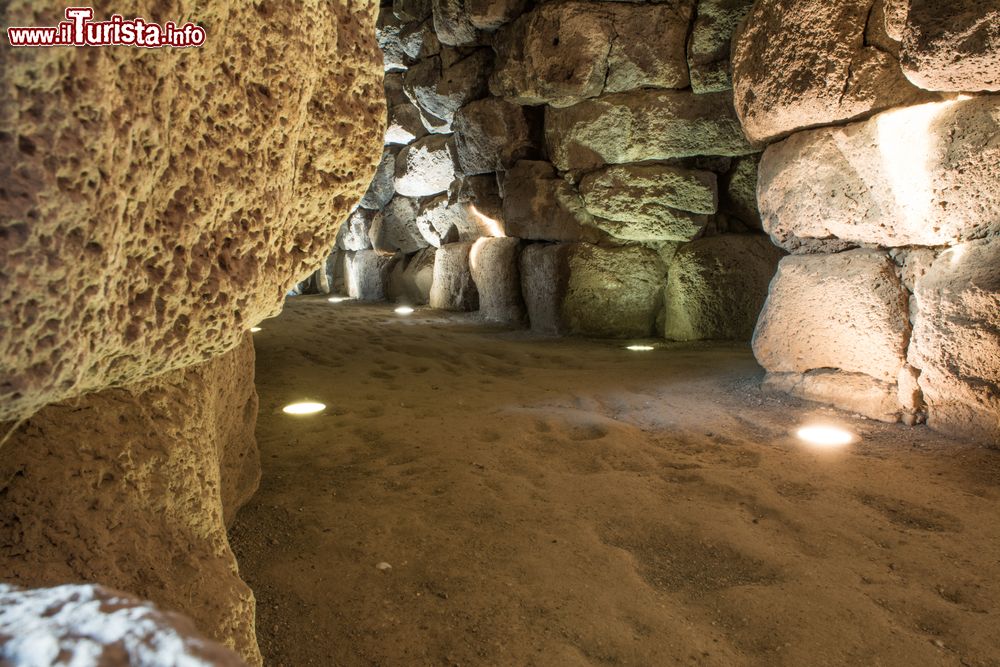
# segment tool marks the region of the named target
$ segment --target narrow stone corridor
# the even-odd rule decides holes
[[[331,304],[323,297],[299,297],[255,334],[260,415],[257,430],[264,472],[260,491],[240,513],[229,535],[243,576],[257,597],[257,632],[266,665],[834,665],[995,665],[996,607],[1000,594],[999,452],[961,443],[931,431],[875,422],[760,392],[761,370],[744,344],[653,344],[657,349],[638,353],[623,348],[631,342],[547,338],[480,325],[471,316],[422,310],[403,318],[387,305]],[[814,422],[834,422],[858,435],[856,443],[839,450],[810,449],[791,436],[798,426]],[[299,400],[321,400],[328,408],[316,416],[291,417],[281,407]]]

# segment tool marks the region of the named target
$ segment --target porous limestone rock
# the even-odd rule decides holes
[[[953,247],[940,254],[924,275],[916,279],[915,289],[916,313],[909,357],[910,364],[920,370],[919,381],[927,405],[929,426],[940,431],[973,439],[996,448],[1000,444],[1000,302],[1000,238],[994,237]]]
[[[434,272],[436,249],[432,247],[421,250],[411,257],[407,263],[401,277],[399,301],[413,305],[423,305],[429,303]]]
[[[240,346],[212,360],[122,388],[108,389],[45,407],[13,431],[0,459],[0,569],[7,584],[29,587],[53,586],[70,581],[101,583],[152,601],[163,609],[187,613],[204,634],[237,650],[251,665],[262,663],[254,633],[254,596],[240,578],[226,535],[226,524],[257,487],[260,471],[254,432],[258,401],[253,382],[254,354],[250,334],[243,332]]]
[[[545,115],[545,139],[551,161],[561,170],[590,169],[604,165],[705,155],[736,156],[757,152],[745,137],[732,107],[731,96],[727,93],[698,95],[685,91],[637,90],[584,101],[569,108],[548,109]]]
[[[735,40],[732,56],[733,84],[736,108],[748,137],[754,142],[769,142],[801,129],[847,121],[890,108],[925,101],[934,97],[913,86],[904,76],[897,60],[893,55],[865,42],[865,31],[874,3],[869,0],[758,0],[749,12],[742,31]]]
[[[490,79],[491,93],[521,104],[533,105],[546,103],[559,108],[599,95],[643,87],[686,88],[689,82],[685,51],[685,42],[693,10],[692,0],[680,0],[651,4],[626,4],[571,0],[542,4],[502,29],[494,40],[498,63]]]
[[[761,389],[767,392],[788,394],[804,400],[834,405],[839,409],[880,421],[894,423],[905,416],[898,397],[899,391],[895,382],[880,381],[864,373],[851,373],[828,369],[819,369],[803,373],[769,372],[765,378]]]
[[[372,222],[378,213],[367,209],[357,208],[342,225],[337,235],[336,246],[343,250],[354,251],[372,248],[369,234]]]
[[[387,145],[407,145],[427,135],[428,131],[425,126],[419,110],[408,101],[391,107],[388,112],[387,127],[383,142]]]
[[[395,193],[394,184],[396,151],[386,150],[383,155],[372,181],[360,202],[361,207],[375,211],[380,210],[392,199]]]
[[[694,92],[699,94],[731,90],[732,84],[729,71],[731,43],[734,32],[753,4],[753,0],[699,0],[697,7],[697,15],[688,44],[688,61],[690,72],[691,85]]]
[[[474,242],[448,243],[435,251],[433,277],[429,297],[429,303],[432,308],[455,311],[474,311],[478,309],[479,299],[475,284],[472,277],[470,265],[470,253]]]
[[[722,179],[720,184],[721,196],[720,206],[723,211],[734,216],[744,223],[751,229],[762,229],[761,217],[757,201],[758,167],[761,156],[756,154],[735,159],[729,171]]]
[[[455,166],[454,143],[451,137],[443,135],[432,135],[423,138],[403,148],[396,157],[394,186],[397,193],[409,197],[424,197],[447,191],[456,174]]]
[[[521,245],[520,239],[512,238],[489,237],[479,239],[474,243],[470,252],[470,271],[479,296],[479,311],[484,320],[517,326],[523,324],[525,317],[525,307],[521,292],[521,283],[519,267],[519,260]]]
[[[681,341],[706,340],[750,340],[768,292],[768,287],[783,253],[771,244],[766,236],[742,234],[710,237],[682,246],[669,266],[666,285],[664,330],[666,339]]]
[[[252,3],[209,3],[181,0],[170,4],[164,20],[188,19],[209,26],[207,42],[197,49],[106,48],[3,49],[0,53],[0,225],[5,234],[0,246],[0,323],[0,419],[24,418],[46,404],[110,386],[131,385],[144,378],[198,363],[236,347],[246,329],[278,311],[286,292],[326,256],[343,221],[364,193],[381,155],[384,114],[381,57],[375,39],[376,3],[285,2],[265,13]],[[64,17],[59,6],[43,11],[37,2],[14,0],[0,6],[2,25],[53,25]]]
[[[395,196],[381,213],[374,216],[369,229],[369,237],[372,248],[382,254],[392,254],[396,252],[411,253],[429,245],[417,223],[419,201],[410,197]]]
[[[1000,91],[1000,4],[995,0],[910,0],[903,41],[902,65],[907,78],[919,87],[930,90],[963,92],[984,91]]]
[[[585,243],[567,244],[531,244],[523,250],[521,264],[522,288],[532,329],[546,333],[563,333],[612,338],[645,337],[653,333],[658,312],[662,306],[662,291],[665,271],[657,253],[649,249],[636,246],[605,248]]]
[[[685,169],[664,165],[624,165],[609,167],[589,173],[581,179],[579,190],[587,211],[600,219],[594,223],[617,238],[641,241],[688,241],[698,237],[708,222],[707,214],[715,213],[718,205],[717,176],[711,172]]]
[[[530,130],[523,108],[499,98],[489,98],[470,102],[455,114],[452,126],[456,134],[455,141],[458,164],[462,173],[466,175],[484,174],[505,170],[519,160],[529,156],[533,148]]]
[[[474,100],[485,96],[488,92],[486,74],[491,58],[489,49],[479,49],[450,65],[445,65],[440,56],[434,56],[423,60],[408,70],[404,78],[404,89],[411,102],[422,111],[450,127],[455,113],[464,105]]]
[[[211,665],[217,667],[245,667],[246,663],[230,650],[203,637],[188,618],[176,613],[162,611],[151,604],[124,593],[89,584],[56,586],[51,588],[26,589],[0,584],[0,663],[13,666],[47,667],[57,665],[128,665],[132,667],[179,667],[183,665]]]
[[[602,233],[594,226],[594,219],[586,210],[575,187],[558,176],[554,167],[548,162],[521,160],[509,171],[504,182],[503,215],[507,233],[515,237],[530,240],[573,241],[598,241]]]
[[[928,104],[885,112],[869,120],[838,128],[826,128],[802,132],[768,148],[760,164],[759,199],[764,226],[775,242],[791,251],[811,251],[835,243],[867,244],[891,247],[913,245],[935,246],[1000,233],[1000,94]]]
[[[909,334],[906,292],[901,284],[894,264],[885,252],[862,249],[830,255],[792,255],[781,260],[754,335],[753,349],[758,362],[769,372],[802,373],[818,369],[836,369],[852,373],[862,373],[882,382],[894,383],[904,363]]]

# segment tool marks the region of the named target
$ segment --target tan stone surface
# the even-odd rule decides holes
[[[927,100],[928,94],[916,88],[905,79],[895,56],[865,42],[865,31],[873,5],[872,0],[757,0],[747,17],[745,27],[734,42],[732,66],[736,108],[748,137],[754,141],[771,141],[801,129],[841,122],[893,107]]]
[[[164,608],[189,614],[203,633],[238,650],[249,663],[261,664],[254,633],[254,595],[240,578],[226,535],[226,523],[258,486],[259,464],[254,433],[258,399],[253,385],[254,355],[250,334],[244,334],[239,347],[213,360],[125,388],[108,390],[48,406],[19,427],[3,447],[0,468],[0,569],[6,582],[25,587],[51,586],[73,581],[97,582],[135,594]]]
[[[853,243],[895,247],[911,245],[941,246],[1000,232],[1000,94],[916,106],[886,112],[861,123],[802,132],[767,148],[761,163],[758,194],[765,229],[776,242],[792,251],[821,244],[830,237]]]
[[[974,439],[987,445],[1000,446],[1000,267],[1000,238],[995,237],[954,247],[940,254],[924,275],[916,279],[914,298],[917,312],[909,355],[909,362],[921,371],[919,383],[928,407],[928,424],[937,430]]]
[[[45,404],[109,386],[121,386],[208,359],[234,347],[249,327],[277,311],[287,289],[319,264],[332,245],[338,226],[365,191],[379,158],[384,120],[381,58],[374,39],[375,4],[282,1],[258,6],[251,3],[141,0],[126,7],[103,0],[93,4],[96,16],[105,18],[115,11],[161,20],[191,19],[207,26],[207,40],[203,48],[150,50],[122,47],[106,48],[0,49],[0,231],[0,319],[6,326],[0,345],[0,420],[28,416]],[[16,0],[2,4],[2,25],[55,25],[65,6]]]
[[[852,373],[863,373],[883,382],[895,382],[902,366],[909,335],[906,294],[896,273],[896,268],[886,253],[872,250],[853,250],[833,255],[792,255],[781,260],[754,335],[753,348],[759,363],[770,372],[804,373],[816,369],[837,369]]]
[[[916,85],[929,90],[952,91],[1000,91],[1000,2],[996,0],[910,0],[903,40],[902,65],[907,78]]]

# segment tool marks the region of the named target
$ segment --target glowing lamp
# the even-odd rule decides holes
[[[839,448],[850,444],[855,440],[855,436],[847,430],[835,426],[819,425],[800,427],[796,432],[796,436],[804,442],[812,446],[820,448]]]
[[[257,326],[253,327],[250,330],[251,333],[256,333],[261,331],[262,329],[261,327]]]
[[[300,402],[287,405],[282,408],[282,410],[285,414],[294,415],[309,415],[321,412],[326,408],[326,404],[315,402]]]
[[[653,351],[655,348],[649,345],[629,345],[626,349],[630,351]]]
[[[334,296],[336,297],[332,297],[328,298],[328,302],[336,304],[344,302],[348,300],[348,297],[338,296]]]
[[[394,313],[401,315],[409,315],[414,313],[414,309],[409,306],[400,306],[395,309]]]

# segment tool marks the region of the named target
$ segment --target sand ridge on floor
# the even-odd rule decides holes
[[[656,343],[653,352],[628,352],[622,342],[543,338],[482,325],[471,317],[424,310],[399,318],[388,305],[330,304],[325,299],[298,297],[255,335],[264,481],[230,533],[243,576],[257,594],[259,638],[267,665],[999,665],[997,606],[1000,596],[1000,452],[964,444],[923,429],[878,423],[759,392],[762,373],[745,345]],[[810,449],[791,436],[796,426],[819,419],[837,421],[860,435],[860,441],[839,452]],[[316,417],[294,418],[280,413],[284,403],[309,398],[329,406]]]

